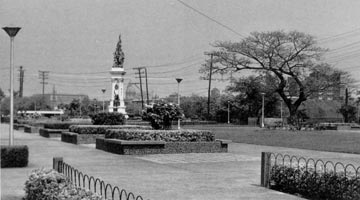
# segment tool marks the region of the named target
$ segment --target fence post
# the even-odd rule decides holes
[[[63,159],[62,157],[54,157],[53,160],[53,169],[59,172],[60,173],[64,172],[63,171],[62,167]]]
[[[268,188],[269,187],[270,175],[270,171],[271,161],[270,156],[271,158],[271,153],[269,152],[262,152],[261,155],[261,186]]]

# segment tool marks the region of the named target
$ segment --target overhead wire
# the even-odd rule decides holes
[[[186,7],[201,15],[206,18],[215,23],[228,30],[241,37],[241,38],[245,38],[245,36],[240,33],[236,31],[232,28],[211,17],[208,15],[193,7],[181,0],[176,0],[180,3]]]

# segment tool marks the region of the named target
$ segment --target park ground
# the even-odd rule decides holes
[[[108,183],[115,185],[148,199],[264,199],[301,199],[301,198],[260,187],[260,154],[264,151],[268,152],[285,153],[292,155],[316,158],[326,160],[339,161],[360,166],[360,155],[348,153],[329,152],[331,151],[350,152],[360,152],[360,148],[355,143],[360,140],[360,132],[349,131],[345,132],[330,131],[320,132],[294,132],[268,131],[257,128],[228,126],[204,126],[200,127],[183,127],[190,128],[212,129],[216,134],[216,138],[229,139],[235,141],[229,145],[229,153],[179,154],[131,156],[117,155],[94,149],[94,145],[75,145],[61,142],[58,138],[49,139],[41,137],[37,134],[31,134],[20,131],[15,131],[15,144],[25,144],[29,146],[30,154],[29,166],[22,168],[1,168],[1,199],[20,200],[24,195],[23,187],[27,177],[33,169],[44,167],[52,168],[52,157],[63,157],[65,162],[85,173],[102,179]],[[8,142],[8,124],[1,124],[1,144],[5,146]],[[306,149],[315,149],[323,151],[308,150]]]

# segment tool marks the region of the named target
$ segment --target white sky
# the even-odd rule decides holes
[[[205,58],[204,52],[211,49],[210,44],[218,40],[238,41],[241,37],[188,8],[175,0],[70,0],[0,0],[0,27],[12,25],[23,27],[15,39],[15,66],[24,66],[25,74],[24,96],[42,92],[42,88],[38,78],[38,70],[50,71],[46,93],[51,92],[54,84],[58,93],[87,94],[92,98],[103,99],[101,88],[106,88],[109,96],[110,86],[110,70],[113,63],[113,55],[120,32],[125,58],[126,82],[137,82],[134,67],[170,64],[162,67],[148,67],[149,89],[162,97],[177,91],[177,85],[175,78],[180,77],[184,79],[180,87],[182,95],[198,94],[207,95],[208,81],[200,80],[198,71]],[[356,81],[360,81],[360,67],[358,63],[360,52],[360,1],[318,0],[182,0],[186,3],[233,29],[242,35],[248,35],[251,31],[296,30],[312,34],[320,39],[330,37],[326,40],[321,40],[320,46],[338,50],[329,53],[327,57],[329,62],[337,67],[350,71]],[[9,38],[4,31],[0,31],[0,88],[7,92],[9,88]],[[213,81],[213,86],[222,89],[228,82]],[[18,90],[19,84],[16,80],[14,89]],[[331,37],[342,33],[348,33],[337,37]],[[15,75],[17,81],[18,72]]]

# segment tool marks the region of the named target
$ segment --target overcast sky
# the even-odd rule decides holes
[[[182,95],[206,95],[208,81],[200,80],[198,71],[205,58],[204,53],[212,48],[210,44],[218,40],[239,41],[242,37],[188,8],[176,0],[63,0],[59,1],[45,0],[0,0],[0,26],[12,25],[23,27],[15,39],[15,61],[16,71],[21,64],[25,70],[24,96],[42,92],[42,88],[38,78],[38,70],[50,71],[46,93],[52,92],[53,84],[58,93],[87,94],[92,98],[103,99],[101,89],[106,87],[109,96],[110,84],[110,70],[113,63],[113,57],[119,33],[122,35],[123,50],[125,54],[126,83],[137,83],[134,67],[148,66],[149,90],[163,97],[177,91],[177,85],[175,78],[180,77],[184,79],[180,86]],[[326,60],[337,67],[351,71],[355,80],[359,81],[360,31],[360,1],[319,0],[181,0],[189,5],[246,37],[252,31],[297,30],[312,34],[320,39],[321,46],[336,50],[329,53]],[[7,92],[9,88],[9,38],[3,30],[0,34],[0,88]],[[222,90],[228,82],[214,81],[213,86]],[[19,82],[15,81],[15,90],[19,87]],[[18,72],[14,75],[17,80]]]

